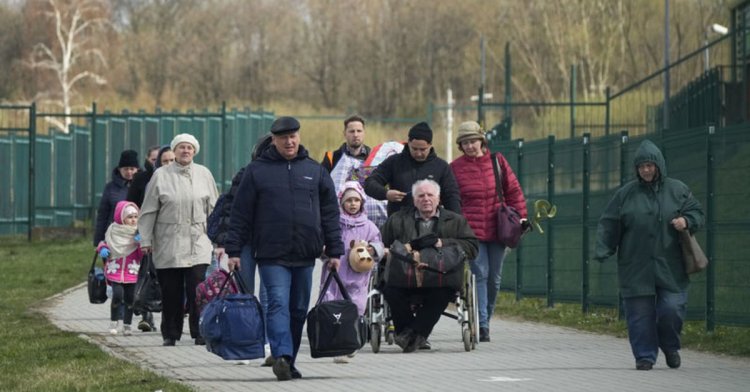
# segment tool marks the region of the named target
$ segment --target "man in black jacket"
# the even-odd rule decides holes
[[[417,180],[428,179],[432,180],[439,184],[441,191],[440,204],[447,209],[460,214],[461,212],[460,195],[458,186],[454,176],[447,162],[437,156],[431,143],[433,134],[431,129],[427,123],[421,122],[412,127],[409,132],[407,146],[401,153],[391,156],[381,163],[366,180],[365,185],[366,194],[378,200],[388,200],[388,216],[398,211],[404,206],[408,207],[413,204],[410,188]]]
[[[232,204],[230,227],[225,249],[229,257],[229,270],[239,267],[242,248],[249,241],[255,260],[258,264],[262,281],[268,292],[267,331],[274,362],[273,371],[279,381],[302,377],[295,364],[311,295],[313,267],[316,259],[325,250],[331,269],[337,269],[343,249],[339,224],[339,208],[333,182],[323,167],[309,157],[307,150],[300,143],[299,122],[291,117],[280,117],[271,126],[271,146],[261,153],[260,157],[247,166]]]
[[[371,150],[370,147],[364,144],[365,134],[365,120],[361,117],[357,115],[353,115],[344,120],[344,134],[345,142],[336,151],[329,151],[325,154],[321,164],[329,173],[333,171],[341,157],[345,154],[363,162],[368,156]]]

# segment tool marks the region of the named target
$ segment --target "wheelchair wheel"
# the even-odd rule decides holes
[[[373,353],[378,353],[380,349],[381,338],[382,330],[380,324],[372,324],[370,327],[370,343]]]
[[[385,340],[388,345],[393,345],[395,341],[395,328],[392,323],[392,321],[388,321],[386,325]]]
[[[471,334],[471,330],[467,322],[462,327],[462,340],[464,345],[464,349],[468,352],[472,350],[473,339],[472,338]]]
[[[470,323],[472,331],[472,349],[476,348],[479,337],[479,321],[477,295],[476,276],[473,274],[471,274],[471,297],[469,301],[471,319]]]
[[[464,284],[462,292],[468,318],[467,322],[464,325],[468,331],[469,339],[463,341],[467,352],[475,348],[478,340],[478,314],[475,275],[467,268],[465,271]],[[466,333],[466,331],[462,330],[462,334]]]

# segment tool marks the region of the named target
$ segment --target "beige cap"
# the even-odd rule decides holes
[[[456,139],[456,143],[460,145],[462,141],[477,139],[485,140],[485,131],[481,129],[480,125],[474,121],[468,121],[460,124],[458,128],[458,135]]]

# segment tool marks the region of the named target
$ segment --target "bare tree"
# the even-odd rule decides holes
[[[105,6],[100,0],[48,0],[49,10],[43,13],[54,23],[56,44],[40,42],[35,45],[30,59],[27,64],[32,69],[44,70],[53,72],[59,84],[59,90],[49,90],[38,93],[36,98],[42,98],[62,108],[65,117],[63,121],[53,118],[48,119],[54,126],[67,133],[71,122],[72,100],[75,94],[75,86],[88,78],[100,85],[107,84],[106,79],[94,70],[100,67],[107,68],[107,63],[101,51],[96,45],[95,40],[97,33],[103,31],[108,25]]]

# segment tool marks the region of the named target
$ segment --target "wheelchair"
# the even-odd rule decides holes
[[[384,271],[384,264],[378,264],[371,275],[368,287],[368,296],[366,314],[366,318],[369,328],[369,343],[374,354],[380,351],[381,338],[385,337],[385,342],[389,345],[393,345],[395,336],[395,328],[393,324],[387,303],[382,292],[385,283],[382,277],[382,271]]]
[[[464,277],[461,289],[457,291],[455,301],[454,299],[455,314],[448,311],[443,311],[443,316],[451,318],[457,321],[461,328],[461,333],[464,349],[468,352],[476,348],[479,336],[477,296],[476,277],[471,271],[468,261],[464,268]]]
[[[461,337],[465,351],[469,352],[476,348],[479,337],[477,295],[476,280],[467,261],[464,267],[462,288],[456,291],[456,296],[452,303],[453,310],[450,305],[441,315],[456,320],[461,330]],[[385,263],[383,262],[377,265],[371,276],[368,289],[368,298],[366,314],[366,320],[369,326],[369,340],[373,353],[379,353],[381,345],[381,341],[385,336],[385,342],[389,345],[394,344],[395,330],[387,303],[382,292],[385,283],[384,279]]]

